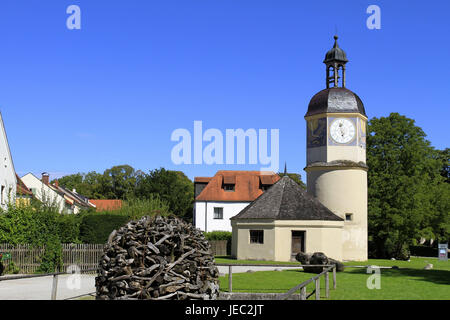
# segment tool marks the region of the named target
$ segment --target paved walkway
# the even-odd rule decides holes
[[[50,300],[52,287],[53,278],[52,276],[35,278],[0,281],[0,300]],[[72,288],[74,287],[71,275],[62,275],[58,277],[57,300],[67,299],[90,293],[95,292],[95,275],[81,275],[80,277],[79,288]],[[271,267],[249,266],[235,266],[231,269],[233,273],[243,273],[249,270],[254,271],[268,271],[275,270],[294,269],[291,267]],[[228,274],[228,267],[218,266],[220,275],[224,275]]]
[[[0,281],[0,300],[50,300],[53,280],[52,275],[47,277],[43,277],[23,279]],[[74,287],[71,275],[63,275],[58,276],[57,299],[61,300],[93,292],[95,292],[95,275],[81,275],[78,289]]]

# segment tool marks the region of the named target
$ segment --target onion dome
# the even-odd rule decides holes
[[[338,37],[337,35],[334,36],[335,42],[333,48],[328,51],[323,62],[328,63],[334,61],[346,63],[348,60],[345,51],[341,49],[338,45],[337,41]]]

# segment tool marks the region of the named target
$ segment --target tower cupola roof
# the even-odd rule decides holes
[[[336,35],[334,36],[335,42],[333,48],[328,51],[323,62],[326,63],[333,61],[343,62],[344,63],[348,62],[348,60],[345,51],[340,48],[337,42],[338,36]]]

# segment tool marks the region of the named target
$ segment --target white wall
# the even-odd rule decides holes
[[[13,164],[6,135],[2,119],[0,114],[0,175],[0,206],[2,209],[6,209],[9,201],[13,203],[15,202],[16,188],[17,183]]]
[[[60,213],[66,210],[65,199],[52,189],[43,183],[36,177],[33,174],[29,173],[21,178],[21,179],[28,188],[32,190],[37,199],[44,203],[48,203],[57,205]]]
[[[214,231],[227,231],[231,232],[232,230],[230,219],[231,218],[236,215],[247,206],[251,203],[249,202],[212,202],[196,201],[194,204],[194,215],[195,227],[200,229],[200,230],[209,232]],[[214,219],[214,207],[219,207],[223,208],[223,219]],[[205,222],[205,205],[207,209],[206,214],[207,218]]]

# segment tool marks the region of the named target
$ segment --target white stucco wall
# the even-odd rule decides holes
[[[231,232],[232,230],[230,219],[250,204],[250,202],[212,202],[196,201],[194,204],[194,219],[195,227],[203,231],[209,232],[214,231],[227,231]],[[223,219],[214,219],[214,207],[219,207],[223,208]],[[205,205],[206,207],[206,221],[205,218]]]
[[[6,133],[4,126],[3,121],[0,114],[0,176],[0,206],[2,209],[6,209],[9,202],[15,203],[16,187],[17,184],[14,167],[11,156],[7,138]]]
[[[65,199],[56,192],[46,185],[39,179],[29,172],[28,174],[22,177],[21,179],[26,186],[31,190],[32,190],[37,199],[43,202],[57,205],[59,212],[61,213],[66,211]]]

